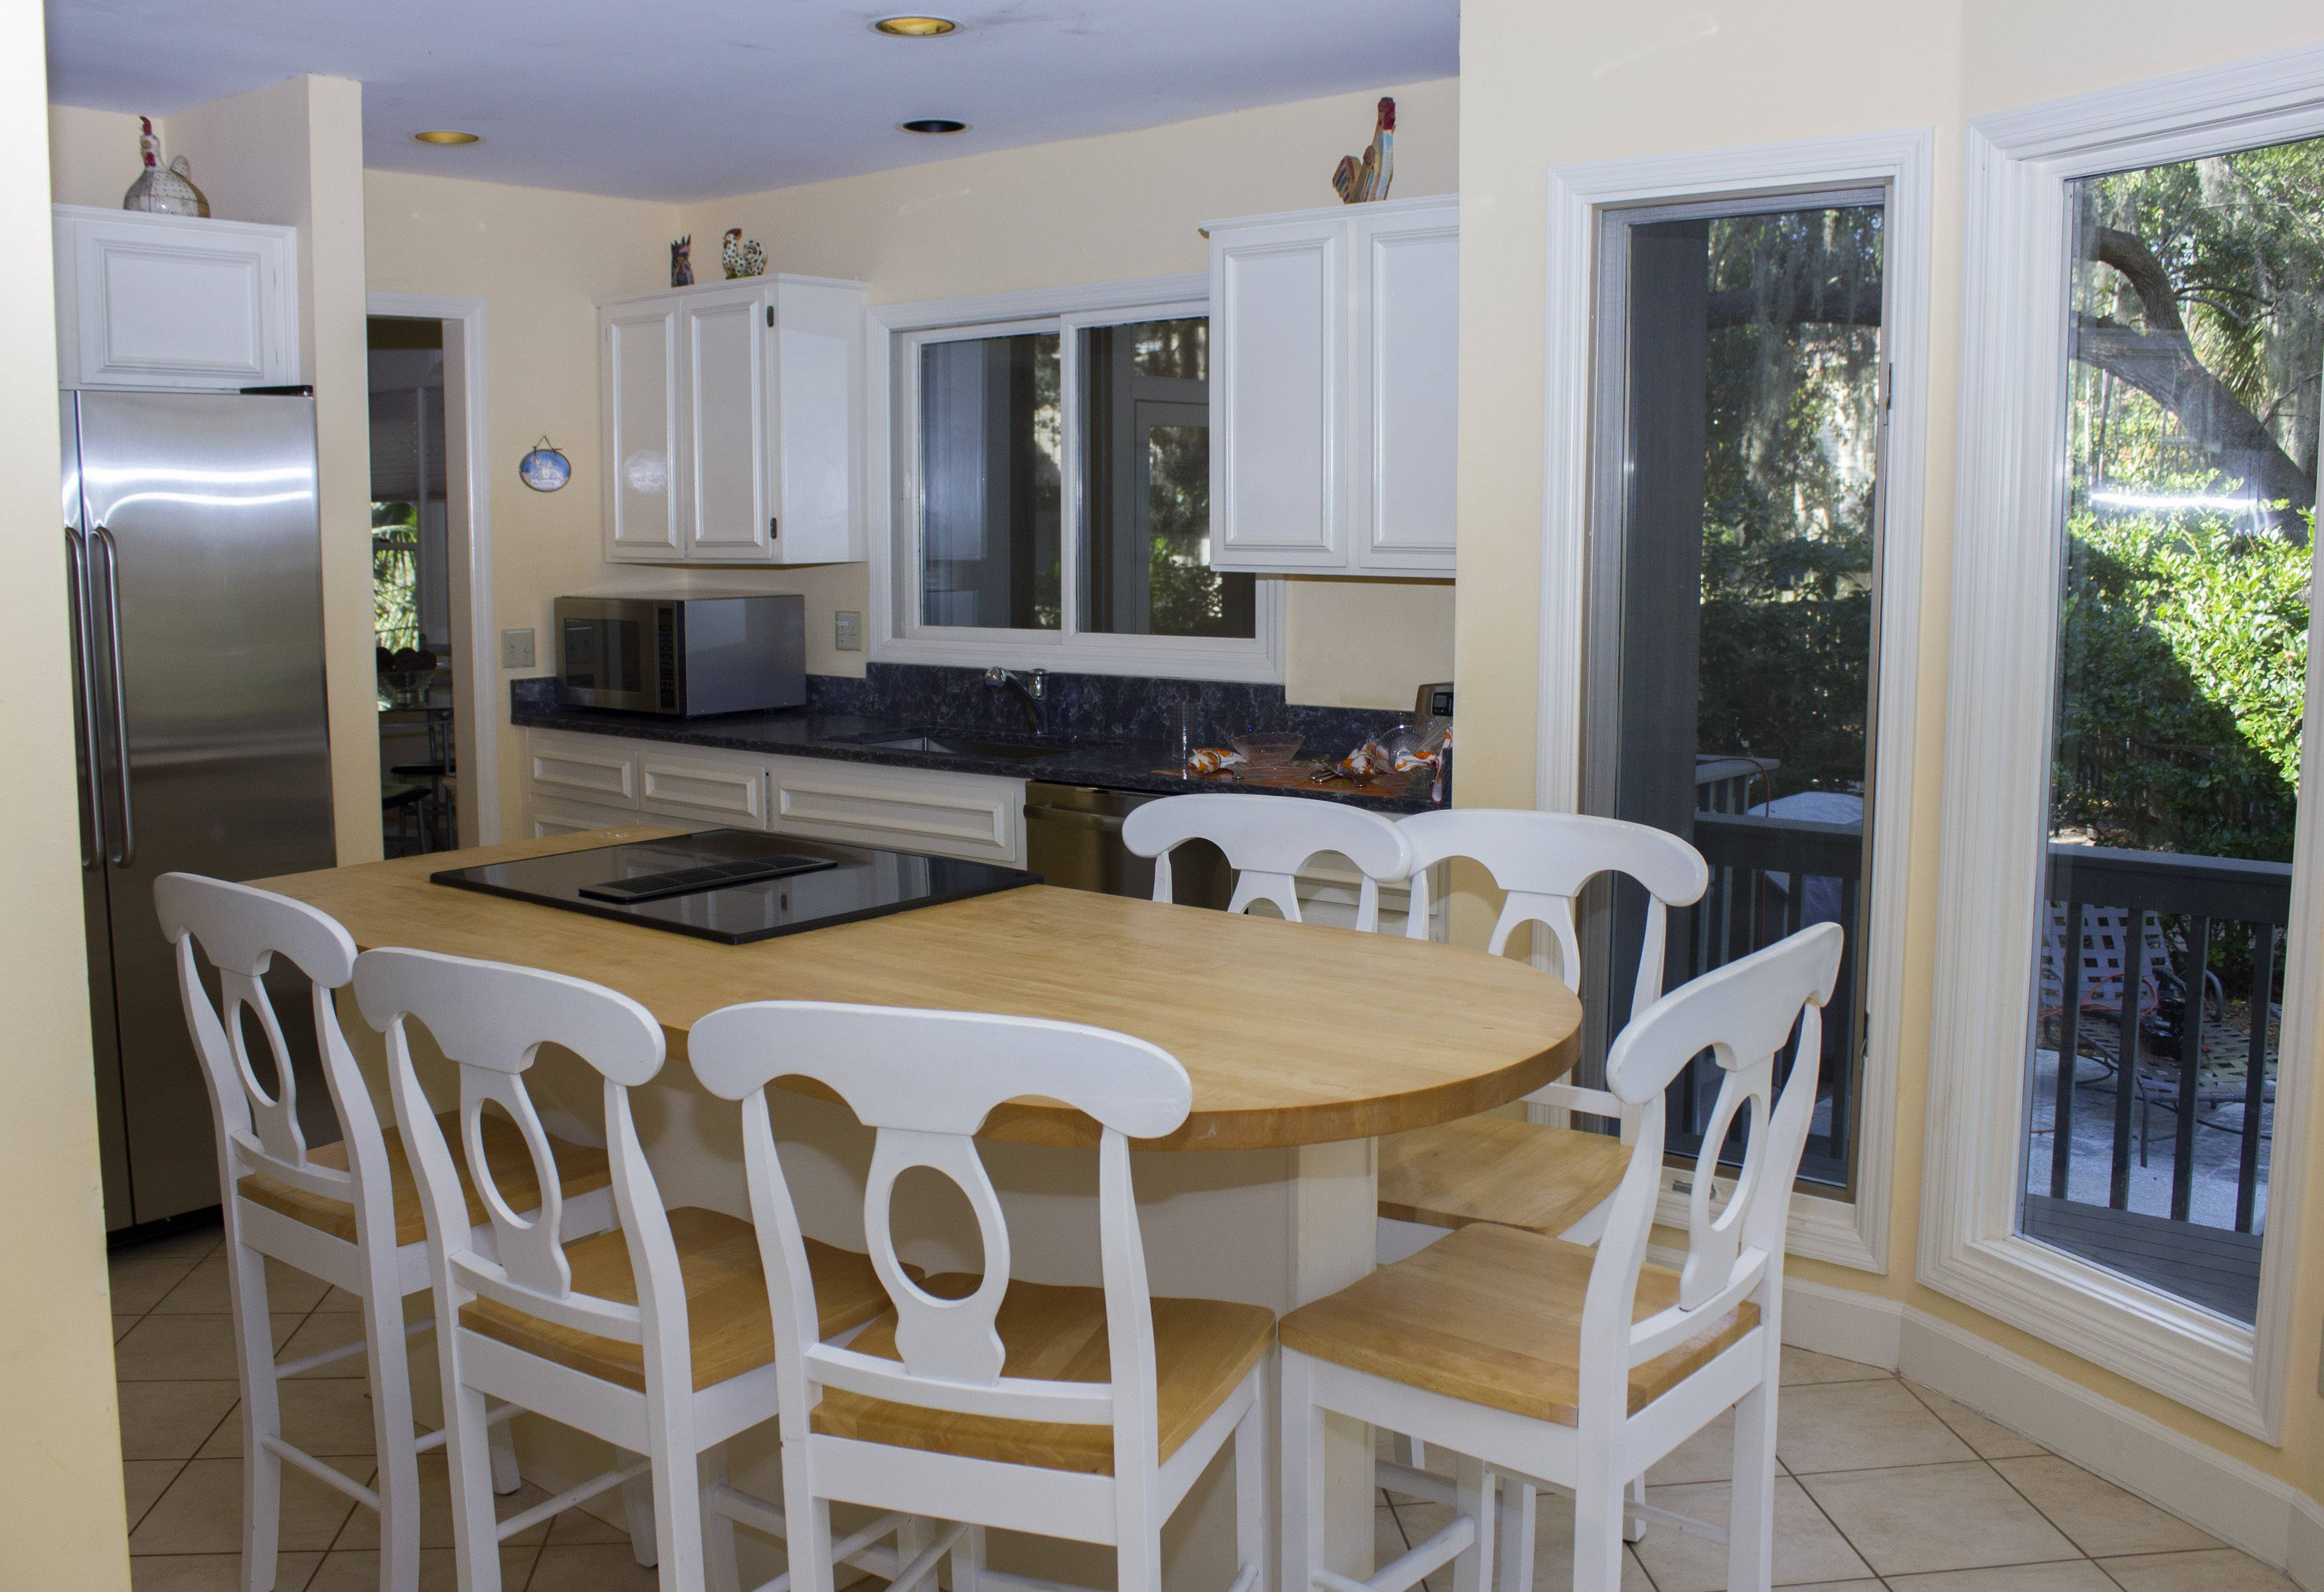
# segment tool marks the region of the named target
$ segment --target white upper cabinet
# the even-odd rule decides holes
[[[666,302],[650,301],[604,306],[600,308],[601,400],[601,448],[606,555],[609,559],[667,559],[681,556],[678,481],[679,377],[679,310]]]
[[[293,384],[300,380],[297,284],[297,236],[295,228],[59,205],[52,211],[60,384],[66,387],[215,390]]]
[[[1446,577],[1453,574],[1457,378],[1457,198],[1442,196],[1212,223],[1213,567],[1224,571]]]
[[[613,561],[794,564],[861,560],[863,289],[860,283],[771,275],[600,302],[603,456],[606,473],[605,556]]]

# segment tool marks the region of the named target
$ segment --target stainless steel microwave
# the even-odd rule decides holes
[[[686,594],[559,597],[554,605],[559,699],[570,704],[688,717],[798,706],[805,704],[804,598],[797,594]]]

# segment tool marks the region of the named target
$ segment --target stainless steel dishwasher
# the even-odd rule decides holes
[[[1160,796],[1074,785],[1028,782],[1025,806],[1027,864],[1049,885],[1148,899],[1153,890],[1154,863],[1128,851],[1121,839],[1122,820],[1135,808]],[[1172,852],[1173,897],[1177,903],[1223,908],[1232,895],[1232,874],[1222,854],[1210,842],[1196,841],[1181,845]]]

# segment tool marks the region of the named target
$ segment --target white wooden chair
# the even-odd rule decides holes
[[[1185,1119],[1192,1087],[1179,1063],[1148,1042],[1095,1028],[1027,1017],[771,1001],[724,1008],[696,1023],[687,1040],[696,1075],[712,1092],[742,1102],[746,1168],[780,1337],[782,1468],[794,1544],[793,1592],[832,1592],[830,1505],[841,1501],[951,1522],[896,1576],[890,1592],[908,1592],[951,1553],[954,1589],[978,1587],[985,1527],[998,1527],[1114,1546],[1120,1592],[1159,1592],[1161,1526],[1229,1437],[1235,1442],[1239,1570],[1231,1592],[1249,1592],[1268,1554],[1262,1428],[1273,1315],[1259,1306],[1149,1296],[1131,1180],[1130,1139],[1164,1136]],[[820,1081],[878,1131],[863,1209],[874,1266],[895,1309],[845,1348],[811,1339],[822,1295],[773,1142],[766,1088],[771,1079],[795,1075]],[[1010,1281],[1010,1233],[972,1136],[997,1104],[1027,1094],[1058,1100],[1100,1123],[1098,1210],[1103,1287],[1065,1287]],[[929,1167],[958,1187],[976,1218],[985,1272],[914,1284],[897,1262],[890,1197],[899,1174]],[[1045,1585],[1010,1576],[1010,1587]]]
[[[432,1323],[405,1324],[402,1299],[429,1287],[423,1218],[400,1133],[383,1127],[337,1020],[332,995],[349,981],[356,948],[342,926],[315,907],[262,889],[189,874],[169,873],[155,880],[156,915],[175,949],[181,998],[213,1108],[239,1374],[244,1444],[243,1586],[262,1592],[274,1585],[282,1466],[286,1461],[378,1513],[382,1592],[412,1592],[419,1583],[420,1506],[417,1457],[445,1441],[443,1431],[415,1434],[405,1339]],[[368,1486],[283,1440],[277,1382],[357,1353],[366,1354],[378,1472]],[[361,1301],[364,1336],[357,1342],[278,1366],[270,1338],[265,1260],[269,1256],[343,1289]],[[296,1072],[263,978],[279,955],[312,984],[311,1019],[321,1071],[344,1136],[339,1144],[309,1149],[299,1118]],[[566,1178],[561,1192],[576,1232],[611,1225],[612,1203],[603,1151],[561,1144]],[[496,1133],[485,1144],[512,1202],[528,1210],[540,1202],[520,1145]],[[502,1411],[494,1413],[492,1462],[497,1491],[513,1491],[520,1482]],[[215,1005],[201,979],[201,956],[217,969],[221,996]],[[472,1223],[484,1220],[483,1207],[464,1188],[461,1205]],[[251,1031],[255,1026],[271,1077],[260,1079]]]
[[[1408,848],[1394,822],[1360,808],[1325,801],[1244,793],[1201,793],[1167,797],[1140,805],[1125,817],[1120,835],[1129,851],[1155,860],[1154,901],[1172,901],[1169,851],[1191,839],[1215,843],[1238,875],[1228,911],[1240,914],[1259,899],[1272,903],[1288,921],[1302,921],[1295,888],[1298,870],[1317,853],[1334,852],[1348,858],[1361,874],[1356,927],[1368,933],[1378,927],[1379,883],[1401,880],[1411,872]]]
[[[1647,891],[1648,902],[1629,1016],[1634,1021],[1662,991],[1669,909],[1700,900],[1710,879],[1704,860],[1687,842],[1656,828],[1614,819],[1526,810],[1461,809],[1414,814],[1397,823],[1411,849],[1413,897],[1406,934],[1426,937],[1428,870],[1452,858],[1480,862],[1506,897],[1487,947],[1500,955],[1518,926],[1541,925],[1554,952],[1554,973],[1579,990],[1582,975],[1573,903],[1591,879],[1609,872],[1626,876]],[[1526,1102],[1616,1121],[1619,1136],[1491,1115],[1480,1115],[1386,1138],[1379,1144],[1379,1210],[1384,1220],[1443,1230],[1487,1220],[1588,1243],[1603,1223],[1605,1203],[1621,1179],[1637,1130],[1637,1110],[1606,1091],[1558,1081],[1527,1094]],[[1434,1234],[1390,1235],[1388,1248],[1406,1252]]]
[[[1833,992],[1843,939],[1838,925],[1819,925],[1673,990],[1633,1019],[1611,1050],[1607,1074],[1613,1093],[1639,1110],[1638,1141],[1594,1250],[1516,1228],[1474,1223],[1283,1321],[1283,1502],[1287,1592],[1398,1592],[1452,1561],[1455,1592],[1476,1592],[1493,1582],[1497,1475],[1574,1492],[1574,1592],[1619,1592],[1626,1513],[1726,1539],[1731,1592],[1765,1592],[1770,1584],[1784,1242],[1792,1187],[1812,1112],[1821,1049],[1821,1008]],[[1362,1583],[1323,1569],[1323,1420],[1328,1411],[1416,1435],[1455,1457],[1455,1517],[1443,1528]],[[1682,1068],[1708,1048],[1725,1074],[1693,1170],[1683,1270],[1646,1265],[1665,1145],[1665,1090]],[[1725,1530],[1624,1501],[1625,1484],[1732,1406],[1736,1411],[1730,1513]],[[1728,1198],[1713,1210],[1720,1154],[1731,1125],[1748,1110],[1748,1145]],[[1777,1096],[1775,1060],[1797,1024],[1791,1073]]]
[[[624,1485],[633,1547],[641,1564],[656,1564],[664,1592],[738,1587],[734,1521],[781,1533],[781,1516],[725,1484],[722,1444],[775,1414],[779,1376],[758,1246],[746,1221],[701,1208],[665,1209],[633,1125],[628,1091],[656,1078],[666,1057],[661,1027],[641,1006],[613,990],[556,973],[410,950],[369,951],[356,961],[353,980],[364,1017],[386,1034],[396,1115],[413,1149],[426,1207],[454,1498],[454,1530],[461,1592],[499,1592],[501,1541],[617,1485]],[[562,1201],[548,1198],[531,1220],[519,1220],[482,1148],[488,1104],[512,1122],[545,1188],[555,1189],[554,1152],[523,1080],[541,1044],[552,1043],[576,1053],[603,1077],[604,1120],[619,1228],[569,1242]],[[604,1440],[621,1452],[613,1468],[509,1519],[495,1521],[484,1460],[487,1396],[502,1398]],[[492,1247],[475,1242],[459,1210],[460,1172],[445,1132],[420,1096],[406,1028],[419,1022],[459,1070],[460,1100],[452,1131],[489,1213]],[[886,1304],[864,1257],[811,1246],[824,1332],[860,1328]]]

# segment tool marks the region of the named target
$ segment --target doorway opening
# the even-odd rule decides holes
[[[460,689],[464,674],[484,661],[464,655],[455,621],[455,584],[464,583],[466,560],[455,552],[466,540],[465,472],[452,469],[453,429],[447,425],[447,395],[460,384],[447,379],[447,324],[439,319],[374,315],[367,322],[372,499],[372,556],[377,671],[383,854],[391,858],[457,847],[475,819],[463,813],[460,779],[463,707]]]

